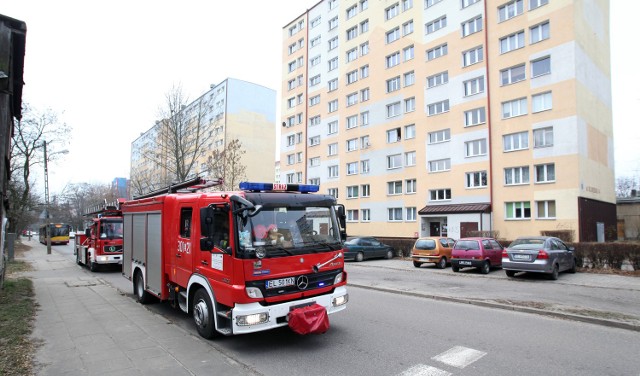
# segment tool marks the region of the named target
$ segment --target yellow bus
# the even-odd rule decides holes
[[[49,226],[49,233],[51,237],[51,244],[69,244],[69,234],[71,226],[67,224],[61,223],[54,223],[56,224],[41,225],[39,229],[39,241],[43,244],[47,244],[47,226]]]

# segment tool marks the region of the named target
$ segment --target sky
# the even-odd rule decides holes
[[[67,145],[48,145],[48,152],[69,151],[49,167],[50,194],[58,193],[69,183],[109,183],[116,177],[129,177],[131,143],[158,120],[165,94],[175,85],[180,85],[191,101],[208,90],[211,84],[219,84],[227,78],[235,78],[259,84],[277,91],[278,104],[276,115],[279,120],[282,62],[282,28],[316,4],[319,0],[242,0],[228,1],[184,0],[179,2],[164,0],[91,0],[0,0],[0,14],[26,22],[27,28],[23,101],[41,110],[50,108],[73,130]],[[634,110],[640,105],[639,83],[634,34],[628,32],[640,13],[640,1],[610,0],[610,15],[614,148],[616,176],[640,177],[640,132],[636,130],[638,117]],[[35,189],[45,190],[37,180]]]

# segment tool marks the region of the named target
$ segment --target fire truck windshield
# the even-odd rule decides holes
[[[265,248],[268,257],[273,257],[338,250],[342,248],[340,237],[340,233],[333,210],[329,207],[293,207],[264,205],[258,213],[244,221],[239,221],[240,256],[249,257],[259,248]]]
[[[123,225],[122,220],[103,220],[100,224],[100,239],[123,239]]]

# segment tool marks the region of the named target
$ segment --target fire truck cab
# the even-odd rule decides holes
[[[74,252],[77,264],[88,266],[92,272],[97,271],[100,266],[107,265],[122,265],[123,221],[120,206],[125,200],[119,199],[109,203],[105,202],[88,208],[84,215],[86,219],[85,226],[85,233],[76,233]]]
[[[155,300],[167,301],[192,316],[200,335],[208,339],[220,334],[229,335],[261,331],[287,325],[290,313],[294,309],[313,305],[322,307],[328,315],[345,309],[348,299],[342,242],[346,236],[344,209],[332,196],[316,194],[318,186],[251,183],[241,183],[239,191],[178,193],[178,187],[168,193],[141,197],[124,203],[122,207],[124,218],[124,249],[123,276],[132,282],[134,293],[142,304]]]

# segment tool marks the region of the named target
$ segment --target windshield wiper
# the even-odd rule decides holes
[[[271,250],[284,252],[285,253],[288,255],[294,255],[294,253],[288,249],[281,246],[271,245],[266,245],[265,248],[267,248],[268,252],[266,253],[269,255],[271,255]]]

